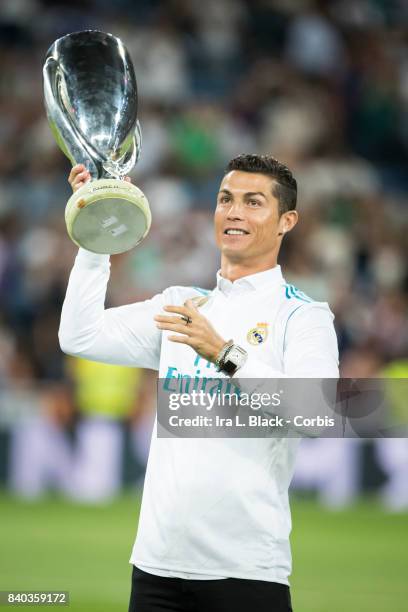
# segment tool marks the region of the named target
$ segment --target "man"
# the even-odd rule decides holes
[[[289,169],[270,156],[241,155],[230,162],[220,187],[215,214],[215,236],[222,258],[215,289],[203,299],[202,291],[187,287],[171,287],[145,302],[104,310],[104,302],[109,273],[109,256],[92,254],[80,249],[71,275],[61,317],[60,342],[64,352],[94,360],[157,369],[161,378],[201,375],[205,367],[205,375],[259,380],[286,377],[338,377],[338,355],[332,315],[326,303],[315,303],[284,280],[277,260],[283,236],[295,226],[298,216],[296,211],[297,185]],[[289,535],[291,526],[288,493],[298,440],[285,438],[237,439],[159,439],[153,432],[137,538],[131,557],[133,572],[130,612],[158,612],[162,610],[184,612],[238,612],[253,609],[259,612],[287,612],[291,610],[288,576],[291,570]],[[74,190],[90,178],[84,166],[72,169],[69,180]]]

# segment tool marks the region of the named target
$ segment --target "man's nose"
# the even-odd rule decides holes
[[[230,205],[227,215],[228,220],[242,220],[243,218],[243,207],[240,202],[235,202]]]

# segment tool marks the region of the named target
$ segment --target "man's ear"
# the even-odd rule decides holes
[[[280,218],[278,228],[279,226],[279,231],[278,235],[280,236],[285,234],[292,230],[295,225],[297,224],[298,220],[298,214],[296,210],[291,210],[282,214]]]

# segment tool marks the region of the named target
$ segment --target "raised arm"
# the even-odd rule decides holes
[[[161,334],[154,323],[153,317],[162,310],[164,302],[162,293],[149,300],[115,308],[105,309],[104,305],[107,285],[110,273],[109,255],[98,255],[79,249],[70,277],[61,316],[59,335],[61,349],[68,354],[107,363],[159,369]]]

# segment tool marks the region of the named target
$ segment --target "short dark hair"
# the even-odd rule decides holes
[[[261,173],[269,176],[275,180],[274,188],[271,193],[278,199],[279,205],[279,215],[296,208],[297,196],[297,182],[289,168],[270,155],[242,154],[230,160],[225,173],[235,170],[256,173]]]

